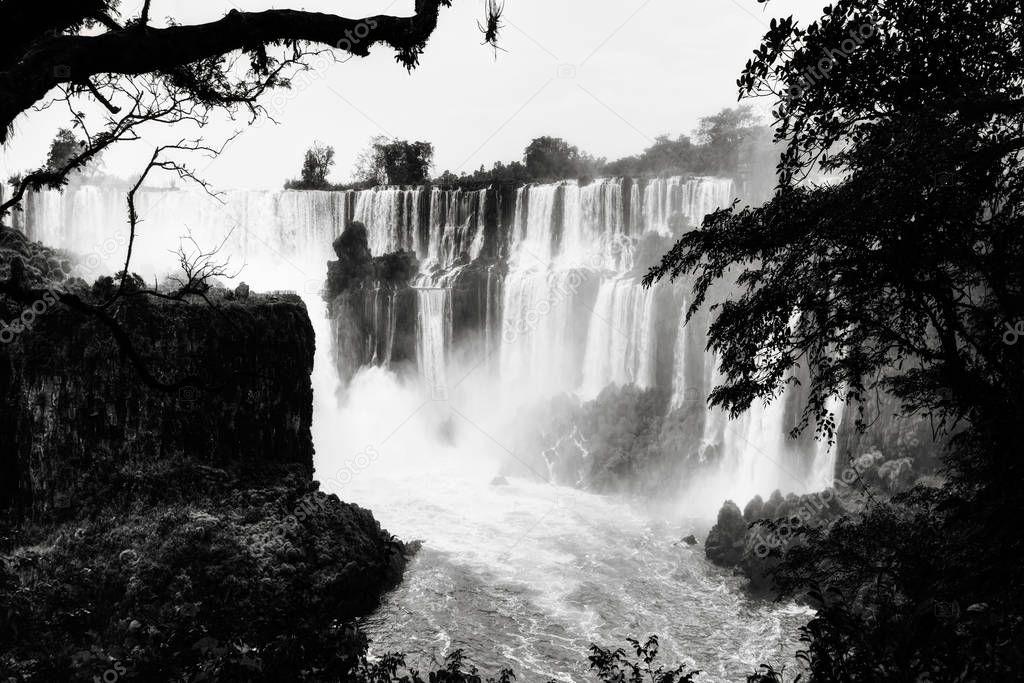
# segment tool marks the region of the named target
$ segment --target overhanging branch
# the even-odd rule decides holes
[[[418,65],[418,56],[436,27],[440,7],[450,6],[451,0],[416,0],[416,13],[409,18],[384,15],[355,19],[330,14],[293,10],[271,10],[260,12],[231,11],[220,20],[203,24],[158,28],[136,31],[128,27],[93,36],[63,35],[44,40],[35,45],[19,60],[0,73],[0,142],[5,142],[13,119],[44,97],[53,88],[65,82],[79,82],[99,74],[135,74],[169,72],[182,65],[261,45],[302,42],[326,45],[360,56],[367,56],[374,45],[385,44],[399,51],[396,60],[409,69]]]

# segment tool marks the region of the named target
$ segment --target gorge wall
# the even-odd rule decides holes
[[[295,295],[233,297],[226,289],[209,292],[215,308],[201,301],[168,301],[146,297],[126,297],[111,312],[149,372],[161,382],[182,384],[169,390],[149,387],[101,319],[71,309],[51,294],[70,291],[83,298],[105,295],[80,280],[70,279],[33,290],[36,302],[29,326],[0,345],[0,512],[13,519],[51,517],[107,504],[131,487],[134,493],[175,473],[199,477],[205,468],[227,471],[245,480],[258,478],[261,471],[289,469],[309,480],[313,466],[311,373],[315,340],[304,303]],[[23,243],[4,246],[0,280],[7,280],[12,258],[31,247]],[[11,301],[4,302],[5,320],[25,318],[5,314],[24,312]]]

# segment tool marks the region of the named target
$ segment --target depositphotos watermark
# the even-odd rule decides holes
[[[19,316],[9,321],[0,320],[0,344],[11,344],[21,333],[31,330],[37,319],[59,303],[61,295],[65,292],[63,286],[54,284],[50,286],[38,299],[24,309]],[[104,258],[110,256],[121,247],[127,245],[128,239],[120,230],[115,236],[107,239],[92,252],[83,257],[82,262],[73,266],[70,275],[84,278],[101,270],[104,263]]]
[[[351,482],[354,476],[361,471],[367,468],[380,457],[379,451],[372,446],[368,446],[352,458],[346,461],[337,471],[334,477],[322,482],[325,486],[329,484],[334,485],[346,485]]]
[[[835,498],[843,499],[848,492],[850,486],[861,477],[862,473],[870,468],[880,465],[885,458],[880,452],[864,454],[858,458],[837,477],[833,481],[833,486],[823,491],[802,497],[800,506],[784,520],[769,532],[767,538],[762,534],[763,525],[759,525],[757,533],[754,537],[754,553],[758,558],[763,559],[769,556],[772,550],[788,544],[796,534],[797,530],[813,520],[815,513],[827,508]]]
[[[31,330],[37,318],[47,313],[52,307],[57,305],[62,291],[55,286],[51,286],[41,297],[23,310],[19,316],[9,321],[0,320],[0,344],[10,344],[24,331]]]
[[[1024,320],[1018,320],[1015,324],[1011,325],[1009,322],[1005,323],[1005,330],[1002,336],[1003,343],[1009,346],[1013,346],[1017,344],[1019,340],[1024,334]]]
[[[266,107],[269,118],[261,118],[255,123],[256,127],[262,126],[266,120],[273,120],[282,113],[288,104],[315,83],[325,79],[330,66],[338,60],[323,51],[315,54],[306,62],[306,66],[290,78],[288,88],[275,90]],[[340,39],[335,42],[334,47],[339,50],[354,53],[354,48],[364,42],[373,30],[379,26],[378,22],[372,18],[360,22],[346,31]]]
[[[321,491],[317,491],[310,497],[305,498],[295,506],[291,513],[285,517],[281,523],[275,526],[273,541],[281,542],[289,531],[293,532],[308,519],[321,514],[327,509],[327,503],[329,495]]]

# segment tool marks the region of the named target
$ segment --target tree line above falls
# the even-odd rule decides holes
[[[733,175],[748,173],[769,177],[778,153],[774,146],[770,127],[763,125],[746,105],[702,118],[693,136],[680,135],[673,140],[668,134],[657,137],[649,147],[637,154],[611,161],[591,155],[561,138],[544,136],[533,139],[525,148],[522,159],[505,163],[497,160],[489,170],[482,165],[474,172],[457,174],[447,169],[437,176],[430,176],[435,151],[432,143],[375,137],[355,161],[352,180],[348,183],[332,184],[327,178],[336,162],[334,148],[317,141],[306,151],[299,178],[285,181],[285,189],[314,190],[366,189],[380,185],[413,185],[432,184],[444,187],[471,186],[494,183],[522,183],[605,176],[647,177],[667,174],[686,175]]]
[[[518,184],[599,177],[653,177],[667,175],[745,176],[754,179],[770,179],[779,151],[773,140],[770,126],[761,123],[748,106],[739,106],[702,118],[692,137],[682,134],[673,139],[667,134],[658,136],[650,146],[637,154],[610,161],[583,151],[562,138],[543,136],[533,139],[524,149],[522,159],[509,162],[496,161],[489,170],[482,165],[473,172],[457,174],[448,169],[432,177],[435,149],[433,143],[376,136],[355,161],[352,176],[348,182],[332,183],[329,176],[337,161],[334,147],[315,140],[305,152],[298,177],[286,180],[283,188],[297,190],[342,190],[365,189],[385,185],[418,185],[431,184],[442,187],[473,187],[498,183]],[[41,169],[52,174],[70,165],[89,145],[71,129],[61,128],[53,139]],[[96,153],[69,174],[67,179],[74,184],[130,184],[131,180],[114,177],[103,171],[102,153]],[[15,185],[21,182],[24,174],[15,174],[9,181]]]

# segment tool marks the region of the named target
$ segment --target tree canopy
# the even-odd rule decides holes
[[[531,141],[524,151],[524,162],[528,173],[535,178],[561,178],[568,177],[576,173],[580,165],[582,155],[577,147],[560,138],[542,136]]]
[[[836,4],[821,19],[802,30],[790,18],[775,22],[738,82],[745,96],[776,92],[776,138],[785,145],[779,167],[780,186],[773,200],[761,208],[727,209],[708,216],[702,228],[685,235],[647,276],[647,283],[665,277],[691,276],[696,291],[692,310],[710,301],[721,305],[711,328],[710,345],[719,353],[728,381],[713,393],[714,402],[737,411],[774,394],[782,383],[795,382],[801,365],[811,369],[810,418],[828,431],[827,398],[836,395],[858,400],[878,382],[906,400],[907,409],[928,409],[948,428],[1000,403],[1022,416],[1021,350],[1002,342],[1005,328],[1024,318],[1024,237],[1018,227],[1022,209],[1020,150],[1023,146],[1024,106],[1014,111],[1010,93],[1022,87],[1019,51],[1021,9],[1016,3],[953,3],[948,6],[849,0]],[[837,184],[813,187],[799,181],[816,168],[844,175]],[[812,82],[804,72],[821,61],[817,73],[828,76]],[[964,57],[963,45],[985,46]],[[739,289],[722,289],[723,277]]]
[[[447,170],[435,179],[438,184],[455,185],[460,183],[509,182],[516,183],[602,176],[633,177],[646,177],[674,174],[741,176],[756,180],[764,169],[770,169],[778,155],[769,127],[763,124],[748,106],[739,106],[701,119],[695,134],[697,142],[683,133],[674,139],[667,134],[658,136],[651,145],[640,153],[611,161],[591,155],[562,138],[543,136],[533,139],[525,149],[522,161],[496,162],[490,170],[482,166],[476,171],[459,176]]]
[[[370,146],[361,154],[356,163],[355,181],[365,184],[417,185],[427,182],[433,162],[434,149],[431,143],[421,141],[413,142],[379,136],[372,140]]]
[[[811,680],[1009,680],[1019,675],[1021,648],[1015,634],[1024,618],[1024,591],[1020,591],[1020,492],[1024,477],[1017,432],[1024,417],[1024,169],[1020,152],[1024,147],[1024,8],[1016,1],[838,0],[805,28],[790,18],[774,21],[738,81],[741,97],[772,96],[776,141],[782,145],[775,196],[761,207],[728,207],[706,217],[701,227],[682,236],[644,281],[682,278],[693,290],[688,316],[713,306],[708,345],[717,353],[725,380],[711,392],[710,401],[735,413],[778,396],[783,385],[800,383],[809,399],[796,431],[812,426],[828,437],[834,433],[833,396],[863,407],[880,391],[894,395],[904,415],[926,415],[946,445],[943,489],[923,484],[824,529],[803,529],[776,572],[784,590],[809,597],[818,611],[803,632]],[[965,619],[949,618],[952,602],[971,606]],[[829,182],[811,183],[823,173]]]
[[[285,185],[286,189],[330,189],[330,184],[326,178],[335,162],[335,151],[333,147],[325,145],[316,140],[311,147],[305,152],[300,179],[287,181]]]

